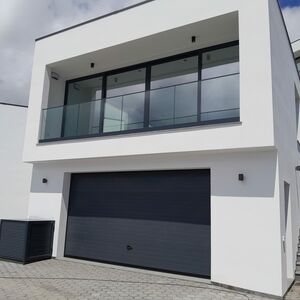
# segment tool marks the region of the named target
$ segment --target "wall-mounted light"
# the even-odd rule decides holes
[[[55,80],[59,80],[59,74],[55,72],[51,72],[51,78]]]
[[[42,183],[45,183],[43,184],[48,183],[48,179],[47,178],[43,178],[42,181]]]
[[[93,68],[95,67],[95,63],[91,62],[93,63],[90,63],[90,67]]]
[[[191,42],[194,43],[196,42],[196,36],[192,36],[191,38]]]
[[[300,166],[296,166],[295,169],[296,171],[300,171]]]
[[[240,181],[244,181],[245,179],[245,178],[244,174],[238,174],[238,180]]]

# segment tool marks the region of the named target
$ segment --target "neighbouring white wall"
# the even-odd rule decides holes
[[[14,219],[19,218],[26,218],[28,210],[28,202],[30,187],[32,167],[30,164],[26,164],[22,162],[22,155],[26,120],[27,112],[27,108],[0,104],[0,185],[0,219],[10,218]]]
[[[287,290],[295,275],[296,262],[298,246],[298,240],[300,221],[299,192],[300,183],[298,175],[295,170],[295,167],[300,164],[300,155],[297,144],[298,131],[296,119],[296,98],[295,89],[300,93],[300,84],[298,75],[295,66],[293,54],[290,47],[289,40],[282,21],[279,8],[275,1],[269,0],[270,10],[270,28],[271,48],[273,91],[274,130],[275,144],[278,151],[279,189],[276,199],[280,205],[281,227],[281,238],[286,240],[286,250],[282,242],[282,251],[283,293]],[[290,185],[290,199],[287,222],[287,227],[286,229],[285,206],[284,181]]]
[[[281,280],[281,253],[279,204],[276,198],[278,183],[277,154],[276,150],[262,151],[206,154],[194,153],[180,153],[169,155],[141,156],[122,158],[91,159],[50,163],[44,163],[34,164],[32,183],[30,197],[29,216],[47,218],[55,220],[54,256],[62,257],[65,237],[65,231],[68,201],[69,195],[70,173],[87,172],[120,171],[151,170],[178,169],[211,168],[211,237],[212,241],[211,256],[212,263],[211,276],[212,281],[238,287],[281,296],[282,289]],[[238,173],[245,173],[245,182],[238,181]],[[42,178],[48,178],[48,184],[42,184]]]

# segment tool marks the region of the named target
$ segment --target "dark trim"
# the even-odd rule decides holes
[[[89,20],[60,30],[35,39],[35,41],[38,41],[54,35],[76,28],[86,24],[91,23],[95,21],[109,17],[113,15],[118,14],[125,11],[138,7],[151,2],[156,1],[154,0],[147,0],[121,9],[120,9],[106,14]]]
[[[201,122],[201,89],[202,57],[203,53],[211,51],[239,45],[239,41],[234,41],[222,44],[221,44],[171,56],[158,59],[148,62],[105,72],[78,78],[66,81],[64,104],[67,105],[68,90],[71,83],[89,79],[102,77],[102,97],[99,130],[97,134],[92,134],[80,136],[76,136],[64,137],[64,124],[62,127],[61,137],[52,139],[40,139],[39,143],[51,142],[54,141],[78,139],[107,136],[120,135],[131,133],[136,133],[161,130],[166,129],[180,128],[203,125],[233,122],[239,121],[239,118],[233,118],[210,121]],[[151,70],[152,66],[174,61],[195,56],[198,58],[198,83],[197,106],[197,122],[182,124],[153,127],[149,127],[150,119],[149,113],[150,109],[151,76]],[[103,132],[105,112],[105,105],[107,94],[107,76],[122,73],[139,69],[146,69],[145,87],[144,114],[144,128],[112,132]],[[62,122],[64,123],[65,115],[65,105],[64,107],[63,118]],[[225,76],[235,75],[240,73],[233,73]],[[172,87],[170,85],[159,89]]]
[[[204,52],[210,51],[217,50],[224,48],[235,46],[239,45],[239,40],[229,42],[212,46],[191,51],[170,56],[161,58],[146,62],[128,66],[108,71],[80,77],[72,79],[66,81],[66,85],[69,83],[85,80],[103,76],[106,75],[108,76],[116,74],[134,70],[136,69],[145,68],[160,64],[177,60],[189,57],[196,56]]]
[[[203,121],[199,122],[173,125],[167,126],[153,127],[137,129],[132,130],[120,131],[111,132],[96,134],[84,135],[82,136],[64,137],[48,139],[40,139],[39,142],[41,144],[45,143],[62,141],[84,139],[100,137],[115,136],[120,136],[128,134],[132,134],[149,132],[153,132],[165,130],[173,130],[199,126],[208,125],[222,124],[231,123],[239,123],[241,118],[237,117],[235,118],[231,118],[214,120],[210,121]]]
[[[135,268],[135,269],[152,271],[161,272],[171,274],[186,276],[198,278],[209,279],[210,281],[211,277],[211,276],[200,275],[191,273],[186,273],[182,272],[172,271],[164,269],[154,268],[128,264],[115,262],[111,261],[99,260],[82,257],[64,255],[64,257],[69,258],[75,259],[88,261],[102,263],[117,266],[121,266],[131,268]]]
[[[106,101],[107,85],[107,77],[105,74],[102,78],[102,93],[101,98],[102,98],[100,106],[99,129],[99,133],[103,132],[104,126],[105,108]]]
[[[28,106],[24,105],[10,103],[4,102],[0,102],[0,105],[4,105],[17,107],[28,108]]]
[[[65,106],[67,105],[67,101],[69,92],[69,85],[65,84],[64,102],[63,114],[62,117],[61,134],[62,138],[64,135],[65,127],[65,123],[66,115]]]
[[[202,78],[203,56],[203,52],[200,52],[198,55],[198,81],[197,98],[197,118],[198,122],[201,122],[201,85]]]
[[[147,66],[146,69],[146,81],[145,92],[144,111],[144,128],[149,128],[150,120],[150,99],[151,81],[151,66]]]
[[[277,5],[280,12],[281,17],[284,27],[288,41],[290,50],[294,61],[294,63],[296,70],[299,80],[300,80],[300,74],[297,67],[296,60],[294,58],[294,54],[291,43],[289,35],[285,21],[283,15],[279,1],[280,0],[277,0]]]
[[[290,43],[293,44],[297,42],[300,41],[300,37],[299,39],[297,39]]]

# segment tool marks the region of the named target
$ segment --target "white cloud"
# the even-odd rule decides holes
[[[0,0],[0,101],[24,104],[28,103],[29,87],[33,55],[34,43],[34,39],[44,35],[106,13],[142,1],[140,0],[25,0]],[[286,8],[283,11],[290,35],[292,41],[300,38],[300,7]]]
[[[23,104],[28,104],[29,89],[34,45],[34,41],[36,38],[61,29],[78,23],[141,1],[142,0],[40,0],[0,0],[0,94],[0,102],[7,102]]]
[[[288,7],[283,9],[283,13],[287,27],[289,32],[290,38],[292,42],[298,39],[300,39],[300,6],[296,6],[298,7]]]

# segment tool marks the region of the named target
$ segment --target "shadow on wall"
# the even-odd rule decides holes
[[[185,169],[211,169],[211,196],[234,197],[273,197],[274,193],[277,163],[277,152],[274,150],[262,151],[256,151],[207,154],[199,153],[182,153],[114,158],[96,159],[85,159],[77,161],[69,161],[49,164],[45,163],[35,165],[33,171],[31,193],[62,193],[64,186],[64,173],[102,172],[127,171],[152,170]],[[244,181],[239,181],[238,174],[244,174]],[[48,179],[47,183],[42,182],[43,178]]]

